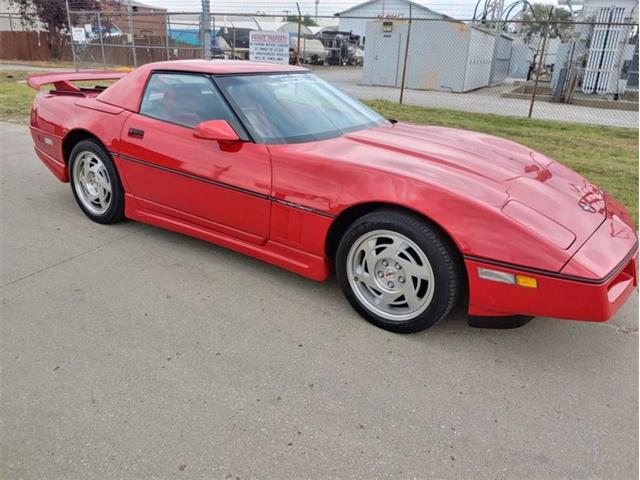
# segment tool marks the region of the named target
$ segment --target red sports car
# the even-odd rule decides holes
[[[68,182],[79,206],[91,220],[107,224],[129,218],[190,235],[252,256],[318,281],[327,279],[334,267],[340,285],[349,302],[367,321],[394,332],[416,332],[435,325],[462,301],[471,317],[503,318],[538,315],[600,322],[611,318],[637,286],[637,235],[632,221],[622,205],[578,174],[542,154],[518,144],[484,134],[434,126],[411,125],[387,120],[301,67],[229,61],[172,61],[144,65],[129,73],[99,71],[35,75],[27,81],[34,88],[53,83],[53,89],[36,97],[29,122],[38,157],[62,182]],[[79,88],[73,81],[119,79],[109,87]]]

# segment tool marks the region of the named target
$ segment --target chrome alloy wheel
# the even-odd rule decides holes
[[[404,235],[388,230],[376,230],[365,233],[352,244],[347,257],[347,274],[350,285],[355,295],[365,307],[378,316],[391,321],[404,321],[413,319],[425,311],[430,305],[434,295],[435,281],[433,270],[425,254],[417,244]]]
[[[72,173],[75,191],[83,206],[93,214],[98,215],[104,214],[108,209],[111,203],[112,195],[112,188],[110,178],[103,162],[98,156],[89,151],[82,151],[77,156],[74,162]]]

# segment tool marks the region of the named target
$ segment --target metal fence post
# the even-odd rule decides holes
[[[97,20],[99,36],[101,52],[103,67],[105,70],[106,68],[106,59],[103,40],[103,33],[102,28],[100,11],[98,11],[97,14]]]
[[[168,13],[165,13],[165,23],[166,21],[165,30],[165,34],[166,54],[167,60],[170,60],[170,43],[171,27],[169,15]]]
[[[544,26],[544,33],[542,46],[537,70],[535,80],[528,114],[528,118],[532,118],[532,114],[534,106],[542,65],[544,64],[544,59],[546,44],[548,35],[549,25],[548,21]],[[551,15],[553,11],[553,7],[551,7],[549,15],[549,20],[551,19]]]
[[[207,60],[211,60],[212,56],[211,45],[211,29],[210,6],[210,0],[202,0],[202,10],[203,42],[203,57]]]
[[[298,12],[298,31],[297,42],[296,55],[295,64],[298,65],[300,64],[300,52],[301,36],[302,16],[298,1],[297,3],[296,1],[296,5]]]
[[[232,55],[232,59],[235,60],[235,54],[236,36],[236,30],[235,28],[231,29],[233,30],[232,37],[233,35],[232,51],[231,49]]]
[[[68,26],[69,38],[74,66],[75,71],[78,71],[78,67],[75,49],[74,44],[72,27],[71,16],[69,6],[69,1],[65,0],[66,11],[67,15]]]
[[[410,38],[412,22],[412,6],[413,5],[409,4],[409,21],[408,25],[406,43],[404,55],[403,69],[402,73],[400,93],[399,104],[403,103],[407,67],[409,46],[410,42]]]
[[[134,67],[137,67],[137,60],[135,42],[135,36],[133,28],[132,13],[132,9],[131,0],[128,0],[128,23],[129,31],[131,36],[132,56]]]
[[[493,48],[492,56],[490,73],[489,82],[489,87],[494,86],[494,79],[496,74],[497,60],[499,44],[501,40],[502,36],[502,18],[501,13],[496,23],[495,28],[495,34]],[[500,14],[502,11],[502,6],[500,9]]]
[[[219,48],[219,47],[216,36],[216,20],[214,15],[211,19],[212,23],[212,57],[213,59],[213,54],[215,49]]]

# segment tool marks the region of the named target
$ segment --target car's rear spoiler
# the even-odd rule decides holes
[[[115,71],[93,70],[88,71],[47,73],[32,75],[27,78],[27,84],[32,88],[39,90],[43,85],[53,84],[55,89],[59,91],[70,92],[81,92],[80,88],[72,84],[73,81],[113,80],[119,79],[130,73],[127,71]]]

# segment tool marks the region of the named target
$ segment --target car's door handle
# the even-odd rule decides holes
[[[139,129],[134,128],[130,128],[128,131],[128,135],[133,137],[142,138],[144,137],[144,131]]]

